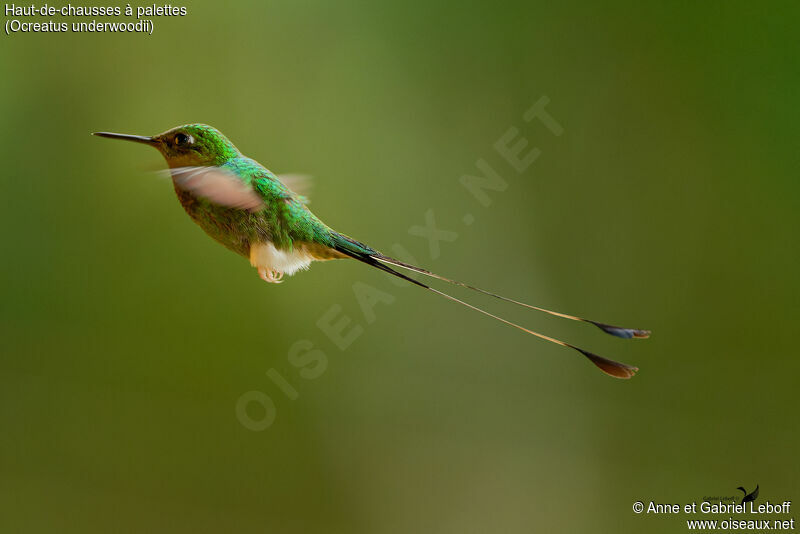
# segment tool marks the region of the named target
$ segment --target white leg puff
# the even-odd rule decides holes
[[[302,249],[297,248],[289,252],[276,249],[272,243],[255,243],[250,245],[250,261],[252,266],[256,267],[260,278],[266,282],[275,283],[280,283],[285,273],[290,275],[299,270],[308,268],[313,258],[309,253]]]

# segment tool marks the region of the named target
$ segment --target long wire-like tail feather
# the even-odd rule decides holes
[[[353,246],[346,245],[334,247],[339,251],[353,258],[425,289],[452,301],[462,305],[529,334],[549,342],[575,350],[584,356],[605,373],[616,378],[629,379],[637,372],[638,368],[602,357],[565,342],[531,330],[489,312],[429,286],[419,281],[409,277],[393,269],[387,265],[389,258],[371,253],[354,250]],[[349,238],[345,238],[348,243],[353,243]],[[470,287],[463,284],[458,284],[466,287]],[[360,245],[357,241],[355,244]]]
[[[477,287],[444,277],[422,268],[414,266],[380,254],[375,254],[371,256],[379,261],[398,267],[406,269],[481,293],[504,301],[559,317],[571,320],[589,323],[614,336],[627,339],[636,338],[644,339],[649,337],[651,332],[647,330],[635,329],[619,327],[579,317],[550,310],[518,301],[514,299],[508,298]]]

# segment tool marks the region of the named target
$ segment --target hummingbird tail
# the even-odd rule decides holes
[[[389,267],[393,265],[431,276],[512,302],[528,307],[533,307],[463,284],[441,277],[423,269],[417,268],[379,254],[368,247],[341,234],[337,234],[343,240],[337,239],[334,248],[348,256],[423,288],[445,298],[541,339],[579,352],[605,373],[616,378],[629,379],[637,372],[638,368],[619,362],[607,359],[568,343],[531,330],[489,312],[429,286]],[[556,315],[562,316],[554,312],[547,312]]]
[[[381,262],[385,263],[431,277],[456,285],[508,302],[527,308],[542,312],[554,316],[576,321],[592,324],[608,334],[625,339],[630,339],[635,338],[644,339],[649,337],[651,333],[649,330],[643,330],[619,327],[599,322],[576,316],[561,313],[525,303],[487,291],[483,289],[441,276],[425,269],[420,268],[377,253],[371,256]]]

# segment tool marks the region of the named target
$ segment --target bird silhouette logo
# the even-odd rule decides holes
[[[758,497],[759,491],[759,487],[758,484],[752,493],[748,493],[746,489],[740,486],[737,489],[743,492],[744,495],[742,499],[741,504],[748,502],[753,502]]]

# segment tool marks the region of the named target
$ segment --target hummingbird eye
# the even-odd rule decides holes
[[[180,146],[186,146],[191,145],[194,141],[193,137],[184,133],[179,133],[175,135],[174,140],[175,145]]]

